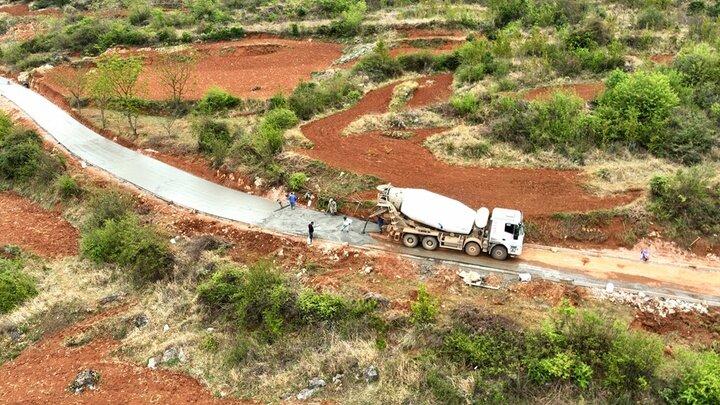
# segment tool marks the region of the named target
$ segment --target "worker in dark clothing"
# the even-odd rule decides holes
[[[383,216],[378,215],[377,219],[377,223],[381,234],[383,232],[384,220],[382,217]]]
[[[310,222],[308,225],[308,245],[312,245],[313,240],[314,236],[314,222]]]

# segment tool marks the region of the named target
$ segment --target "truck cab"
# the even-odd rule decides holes
[[[501,208],[493,208],[490,220],[488,239],[490,254],[495,258],[502,260],[508,256],[517,256],[522,253],[522,249],[524,237],[523,217],[521,211]]]

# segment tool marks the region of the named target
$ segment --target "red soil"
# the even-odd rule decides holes
[[[422,145],[422,140],[437,130],[421,130],[408,140],[387,138],[376,132],[345,137],[341,135],[344,128],[362,115],[384,113],[387,109],[394,84],[370,92],[356,105],[349,109],[301,126],[304,135],[314,142],[315,147],[303,153],[337,167],[355,172],[374,175],[401,187],[420,187],[452,197],[474,207],[485,206],[493,207],[500,206],[515,207],[524,211],[526,216],[535,217],[563,211],[585,211],[612,207],[629,203],[635,198],[631,194],[604,198],[589,195],[581,186],[582,178],[578,172],[546,169],[479,168],[453,166],[438,160]],[[440,76],[431,76],[436,84],[425,89],[428,93],[447,92],[447,79]]]
[[[248,38],[236,41],[205,44],[194,46],[199,55],[199,61],[191,76],[185,96],[186,99],[199,99],[211,86],[218,86],[241,98],[267,98],[278,92],[289,93],[303,80],[310,80],[312,72],[323,70],[329,67],[343,53],[339,44],[311,40],[301,41],[270,38]],[[160,74],[157,69],[158,53],[154,51],[133,51],[128,53],[143,56],[145,65],[140,81],[147,89],[146,97],[157,100],[169,98],[169,91],[162,83]]]
[[[716,308],[711,308],[707,314],[702,314],[695,312],[681,312],[670,314],[663,316],[649,312],[638,311],[634,319],[631,324],[631,327],[644,330],[662,335],[673,334],[677,335],[689,342],[696,342],[709,346],[720,339],[720,331],[717,326],[720,325],[720,311]]]
[[[590,83],[583,83],[566,85],[539,87],[528,91],[523,94],[523,98],[526,100],[542,100],[547,99],[555,93],[559,91],[572,93],[586,101],[589,101],[594,99],[604,91],[605,87],[603,83],[599,82],[594,82]]]
[[[30,10],[28,4],[14,4],[10,5],[6,5],[0,6],[0,13],[6,13],[15,16],[38,15],[54,15],[58,16],[62,14],[58,9],[54,8],[50,8],[38,10]]]
[[[652,55],[650,58],[651,61],[661,65],[669,65],[674,60],[675,56],[674,54],[655,54],[657,55]]]
[[[416,53],[426,52],[437,55],[451,52],[463,44],[464,39],[457,40],[453,39],[446,39],[441,45],[434,47],[417,47],[412,45],[412,40],[401,41],[394,47],[390,51],[390,55],[394,57],[401,55]]]
[[[457,30],[430,29],[412,28],[402,28],[398,30],[407,38],[415,39],[426,38],[451,37],[462,37],[465,35],[463,31]]]
[[[27,349],[16,359],[3,365],[0,369],[0,390],[3,394],[2,403],[47,404],[101,404],[182,403],[214,404],[219,403],[239,403],[238,401],[222,400],[214,397],[196,380],[187,375],[177,372],[165,370],[153,370],[120,361],[112,357],[112,351],[119,346],[119,342],[107,337],[97,338],[84,346],[71,348],[65,346],[64,341],[68,338],[83,332],[96,323],[121,312],[125,308],[115,308],[103,314],[97,315],[45,338]],[[96,390],[89,390],[79,394],[69,392],[68,387],[77,374],[88,367],[100,373],[100,382]]]
[[[42,256],[52,258],[77,255],[78,250],[78,231],[62,218],[58,212],[48,211],[36,204],[12,192],[1,192],[0,198],[0,245],[13,244]]]

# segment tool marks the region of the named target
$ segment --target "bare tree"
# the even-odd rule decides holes
[[[137,96],[139,75],[142,69],[142,63],[140,59],[135,57],[124,58],[114,55],[101,58],[97,63],[97,74],[99,78],[98,82],[110,88],[111,101],[118,106],[125,116],[132,133],[133,138],[137,138],[138,119],[142,108],[142,100]],[[102,89],[107,91],[107,88]]]
[[[82,108],[82,100],[85,96],[88,90],[89,84],[89,68],[82,66],[78,67],[60,67],[51,71],[49,75],[50,79],[67,90],[73,98],[71,105],[81,110]]]
[[[158,68],[160,75],[160,80],[168,89],[170,93],[170,100],[174,107],[176,114],[178,111],[197,60],[197,56],[195,52],[191,51],[178,51],[164,54],[161,58]]]

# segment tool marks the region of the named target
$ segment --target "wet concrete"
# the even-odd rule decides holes
[[[375,242],[369,235],[360,233],[363,225],[362,220],[354,219],[350,232],[340,232],[342,217],[332,217],[319,212],[303,208],[278,210],[278,204],[270,200],[231,189],[211,182],[125,147],[105,138],[83,125],[59,107],[36,92],[6,80],[0,80],[0,93],[35,120],[37,124],[69,152],[90,165],[97,167],[162,199],[183,207],[206,213],[214,216],[296,235],[307,234],[307,226],[310,221],[315,221],[316,238],[358,245],[371,244]],[[377,226],[370,224],[368,231],[377,231]]]

